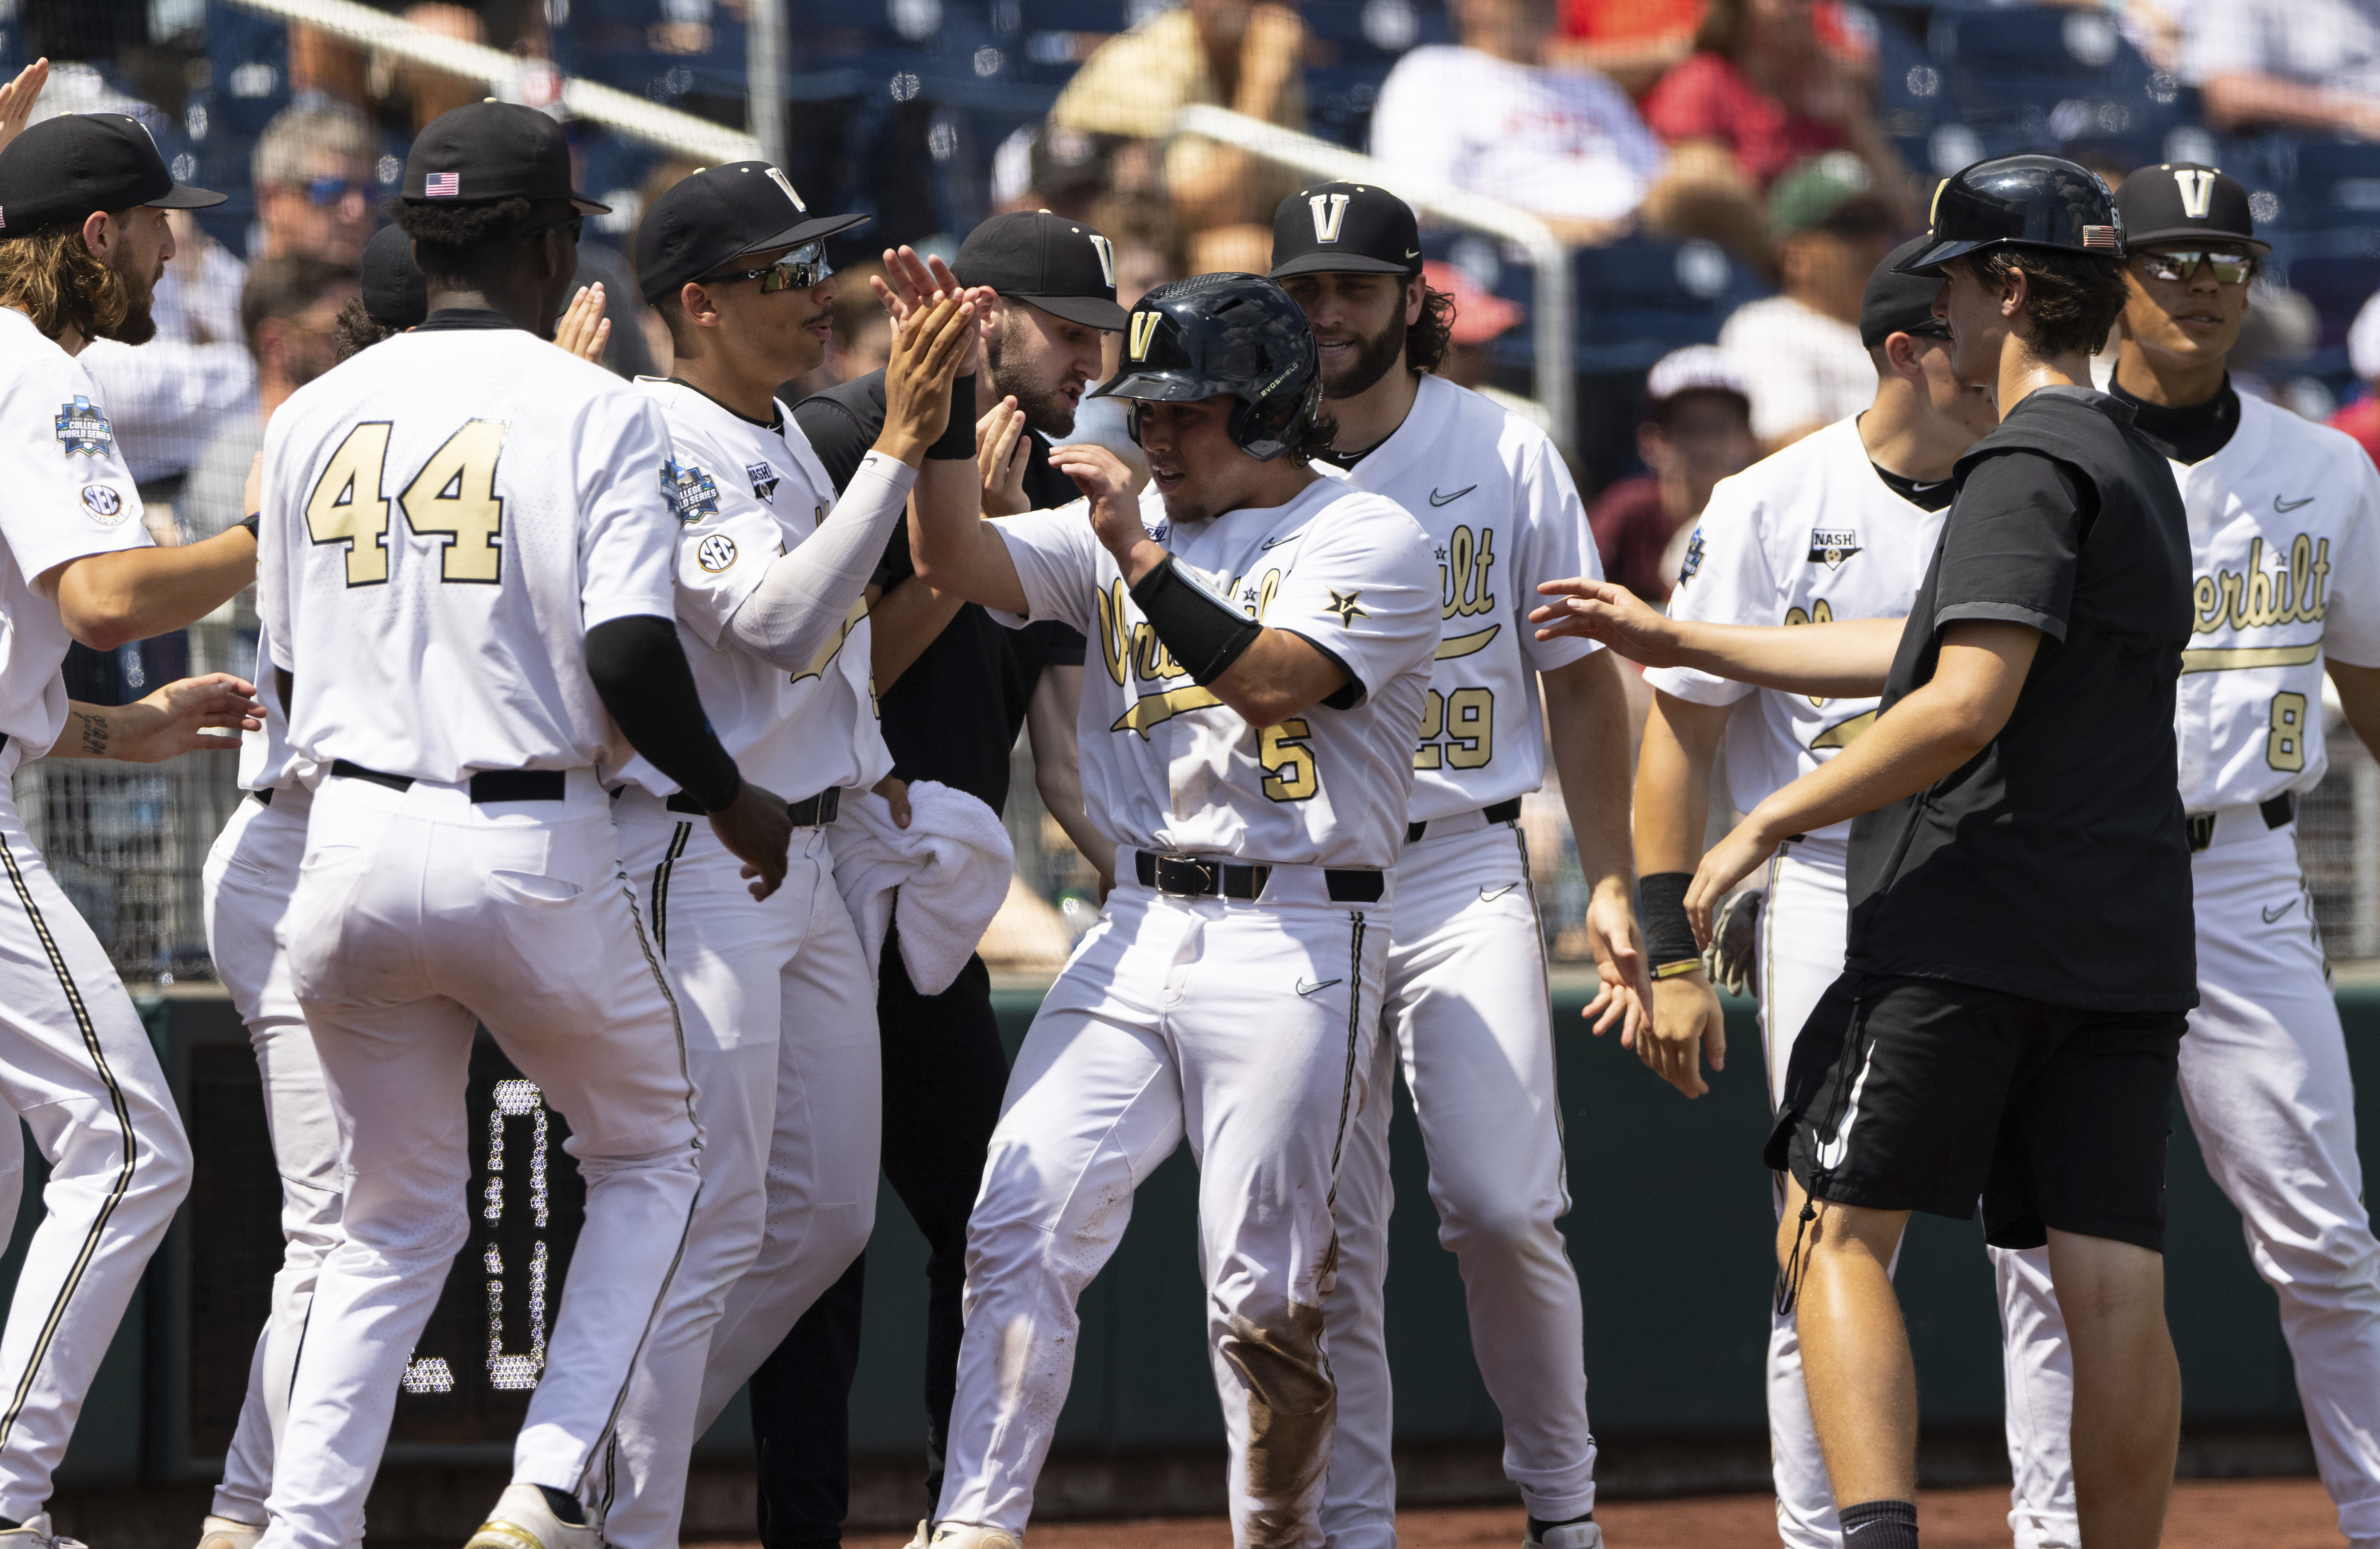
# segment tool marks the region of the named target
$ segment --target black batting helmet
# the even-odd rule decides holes
[[[1945,261],[1988,249],[2013,248],[2072,251],[2119,260],[2123,254],[2123,224],[2111,191],[2100,177],[2073,162],[2047,155],[2024,153],[1975,163],[1939,185],[1930,218],[1930,242],[1898,267],[1900,273],[1937,276]]]
[[[1236,397],[1229,427],[1232,441],[1257,461],[1270,461],[1297,446],[1318,415],[1321,390],[1318,351],[1304,311],[1277,284],[1251,273],[1210,273],[1170,283],[1151,289],[1135,304],[1126,322],[1123,372],[1091,394],[1144,402],[1193,402],[1225,394]],[[1138,442],[1136,411],[1131,422]]]

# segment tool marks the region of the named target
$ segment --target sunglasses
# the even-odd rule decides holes
[[[1939,339],[1948,340],[1952,334],[1947,321],[1937,318],[1930,318],[1900,331],[1913,337]]]
[[[712,274],[697,283],[708,284],[732,283],[759,278],[763,296],[791,289],[806,290],[821,283],[834,272],[825,255],[822,241],[812,241],[790,251],[766,267]]]
[[[2133,255],[2143,274],[2159,281],[2181,281],[2195,277],[2202,261],[2211,267],[2215,280],[2221,284],[2245,284],[2254,272],[2256,260],[2252,255],[2228,251],[2203,250],[2145,251]]]
[[[308,180],[304,190],[310,201],[317,207],[328,208],[341,203],[353,195],[370,193],[370,187],[362,181],[335,176],[320,176]]]

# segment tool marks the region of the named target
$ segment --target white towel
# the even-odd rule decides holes
[[[836,885],[854,918],[871,968],[880,961],[881,946],[897,912],[902,959],[913,984],[923,994],[938,994],[954,982],[1005,899],[1014,867],[1013,844],[998,816],[976,796],[934,781],[917,781],[907,786],[913,819],[906,829],[895,826],[888,802],[870,792],[844,804],[830,833]]]

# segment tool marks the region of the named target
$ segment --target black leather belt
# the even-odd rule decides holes
[[[1135,852],[1135,870],[1141,884],[1175,896],[1212,896],[1247,900],[1260,898],[1272,867]],[[1370,870],[1333,868],[1324,872],[1328,896],[1332,902],[1378,902],[1385,892],[1384,874]]]
[[[2259,805],[2258,810],[2268,829],[2278,829],[2295,818],[2295,798],[2293,793],[2285,792]],[[2210,812],[2186,815],[2190,849],[2193,853],[2204,851],[2211,845],[2217,814]]]
[[[469,800],[476,805],[524,801],[563,801],[566,793],[565,772],[559,770],[481,770],[469,776]],[[374,770],[338,758],[330,770],[334,777],[358,779],[398,791],[409,790],[415,779]]]
[[[273,803],[274,793],[271,788],[250,790],[248,794],[260,804],[268,806]]]
[[[788,811],[792,826],[798,828],[824,827],[834,823],[839,816],[840,788],[831,787],[806,800],[789,804]],[[674,813],[705,816],[705,811],[694,799],[681,792],[666,798],[666,809]]]
[[[1488,825],[1517,821],[1522,812],[1522,800],[1517,796],[1482,809],[1483,816]],[[1423,838],[1432,820],[1411,822],[1406,831],[1406,842],[1410,844],[1417,841]]]

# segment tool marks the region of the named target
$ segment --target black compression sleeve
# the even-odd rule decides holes
[[[1645,935],[1648,962],[1655,968],[1701,956],[1683,902],[1694,877],[1687,872],[1669,872],[1645,875],[1639,882],[1639,916]]]
[[[949,421],[941,437],[926,451],[926,458],[940,460],[973,459],[976,455],[975,374],[955,377],[953,383]]]
[[[1131,594],[1171,656],[1202,686],[1211,685],[1254,644],[1264,626],[1181,575],[1170,555],[1131,588]]]
[[[734,802],[743,784],[739,770],[709,725],[673,622],[654,616],[634,616],[607,621],[588,631],[584,657],[593,686],[630,744],[710,813],[718,811]]]

